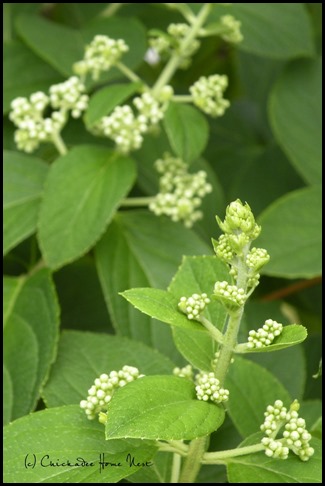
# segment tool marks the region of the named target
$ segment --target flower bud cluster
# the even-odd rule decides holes
[[[243,234],[250,240],[256,239],[260,233],[261,228],[255,221],[255,219],[250,207],[247,203],[243,204],[238,198],[237,200],[233,202],[227,207],[225,220],[222,222],[218,217],[217,220],[220,228],[224,233],[229,234]],[[236,239],[229,240],[234,244],[236,241]],[[240,240],[237,242],[240,243]]]
[[[79,118],[88,105],[88,95],[84,94],[85,92],[85,87],[78,77],[74,76],[62,83],[56,85],[52,85],[49,90],[49,94],[50,102],[53,108],[62,110],[63,112],[70,110],[73,118]]]
[[[158,98],[156,98],[149,92],[144,92],[140,97],[136,97],[133,101],[133,103],[137,109],[141,118],[142,122],[146,123],[149,126],[158,124],[163,118],[166,110],[168,106],[169,102],[173,95],[173,90],[171,86],[167,85],[164,86],[159,94]]]
[[[231,15],[223,15],[220,19],[222,29],[220,35],[225,41],[231,43],[235,44],[239,43],[243,40],[243,36],[240,29],[241,27],[241,22],[237,20]]]
[[[259,348],[264,347],[269,345],[273,342],[276,337],[280,335],[283,329],[283,325],[271,319],[267,319],[265,323],[261,329],[260,327],[257,331],[253,330],[249,331],[248,344],[247,343],[248,348]]]
[[[291,404],[289,412],[281,400],[277,400],[273,406],[269,405],[264,413],[265,419],[260,428],[265,433],[265,437],[261,441],[265,448],[265,454],[270,457],[285,459],[289,456],[289,449],[293,451],[303,461],[307,461],[314,454],[314,450],[310,445],[311,435],[306,429],[306,424],[304,419],[300,418],[298,412],[300,405],[296,400]],[[281,439],[277,440],[275,439],[279,430],[284,426],[285,430]]]
[[[94,383],[88,391],[88,395],[87,399],[80,402],[80,407],[85,410],[88,420],[94,420],[99,413],[102,422],[104,420],[103,411],[106,411],[109,403],[116,389],[122,387],[138,378],[145,376],[139,374],[139,370],[134,367],[125,365],[120,371],[112,371],[108,374],[102,374],[97,378],[95,379]]]
[[[181,298],[178,304],[179,309],[185,314],[186,314],[188,319],[193,320],[197,320],[200,315],[205,309],[206,305],[210,303],[210,299],[208,297],[206,293],[198,294],[194,293],[190,298],[185,297],[181,297]]]
[[[177,23],[179,24],[171,23],[167,29],[167,33],[158,31],[156,30],[152,32],[152,36],[149,41],[150,47],[154,49],[159,55],[165,59],[176,53],[182,56],[182,61],[180,65],[181,68],[186,69],[190,64],[191,58],[200,46],[200,42],[195,38],[184,50],[183,41],[191,30],[191,26],[185,23]]]
[[[247,255],[246,260],[246,265],[251,269],[253,273],[257,273],[264,265],[268,263],[270,257],[268,253],[265,249],[261,248],[259,248],[253,247]]]
[[[134,98],[133,103],[138,111],[138,115],[135,115],[132,109],[129,105],[117,106],[109,116],[104,116],[95,127],[95,131],[114,140],[119,150],[123,153],[129,153],[130,151],[139,149],[143,142],[143,134],[147,132],[153,126],[157,124],[163,117],[173,93],[173,89],[166,84],[162,89],[157,99],[149,92],[144,92],[141,96]]]
[[[14,138],[18,148],[28,153],[32,152],[38,148],[41,142],[51,141],[53,135],[60,132],[64,125],[67,119],[66,115],[63,111],[53,112],[49,117],[44,118],[43,113],[45,108],[49,105],[50,99],[44,92],[36,92],[31,95],[29,99],[23,97],[19,97],[13,100],[11,104],[11,111],[9,115],[10,120],[19,128],[15,131]]]
[[[284,459],[287,459],[289,454],[289,448],[286,446],[279,440],[274,439],[270,437],[264,437],[261,441],[265,448],[265,454],[269,457]]]
[[[76,118],[80,117],[88,105],[88,97],[85,93],[85,86],[77,77],[73,76],[66,81],[49,87],[49,96],[42,92],[33,93],[29,98],[20,97],[13,100],[11,104],[11,110],[9,117],[18,128],[15,132],[14,138],[18,148],[26,152],[31,152],[38,148],[40,143],[53,141],[53,137],[59,134],[68,119],[68,112],[71,111],[72,116]],[[48,117],[44,117],[44,110],[48,107],[57,111],[53,111]]]
[[[230,311],[235,310],[240,307],[244,305],[247,297],[243,288],[239,288],[235,285],[231,285],[226,281],[216,281],[214,288],[214,296],[223,303],[224,306]]]
[[[190,92],[193,99],[193,103],[205,113],[213,117],[218,117],[222,116],[230,105],[229,101],[223,98],[224,92],[228,85],[228,77],[225,75],[220,75],[216,74],[208,77],[203,76],[190,87]]]
[[[80,61],[74,64],[73,69],[75,73],[81,76],[85,76],[89,72],[94,80],[98,79],[101,73],[107,71],[119,61],[123,54],[127,52],[129,49],[124,40],[120,39],[116,40],[104,35],[96,35],[89,45],[86,46],[83,60]]]
[[[223,234],[219,237],[218,241],[214,240],[215,239],[212,240],[215,252],[218,258],[222,261],[228,264],[232,264],[234,259],[236,256],[235,252],[232,246],[231,245],[231,240],[229,239],[229,235]]]
[[[185,378],[192,380],[194,375],[193,369],[191,365],[188,365],[182,368],[176,367],[173,370],[173,374],[180,377]]]
[[[195,379],[196,387],[195,387],[198,400],[208,401],[209,400],[215,403],[219,403],[227,401],[229,397],[229,392],[227,389],[221,388],[220,383],[213,372],[201,372],[196,375]]]
[[[147,130],[148,128],[146,120],[142,120],[136,117],[131,107],[127,105],[117,106],[110,115],[102,118],[95,128],[98,133],[112,139],[116,144],[118,149],[123,153],[128,153],[133,150],[139,149],[143,142],[143,135]]]
[[[259,271],[264,265],[268,263],[270,257],[268,253],[265,249],[253,247],[247,255],[246,260],[246,265],[248,270],[247,273],[247,288],[255,288],[259,283],[260,276]]]
[[[191,56],[199,49],[200,43],[197,39],[193,39],[191,43],[186,47],[185,51],[182,45],[183,41],[191,31],[192,27],[185,23],[179,23],[177,24],[173,23],[168,26],[167,31],[170,36],[171,35],[173,48],[179,53],[181,53],[183,57],[183,65],[180,67],[186,67],[189,65]]]
[[[297,411],[289,411],[290,418],[288,422],[285,426],[285,431],[283,432],[283,436],[289,448],[303,461],[308,461],[310,457],[314,454],[314,449],[310,445],[310,441],[312,437],[310,433],[306,430],[306,423],[304,419],[299,417]]]
[[[163,159],[157,160],[155,164],[156,169],[162,176],[160,179],[160,190],[148,208],[157,215],[167,215],[175,222],[182,221],[186,227],[192,227],[195,222],[202,217],[202,212],[196,209],[200,206],[204,196],[212,191],[212,186],[206,181],[207,175],[205,171],[200,171],[193,174],[188,173],[186,164],[180,158],[175,158],[168,154],[165,154]]]

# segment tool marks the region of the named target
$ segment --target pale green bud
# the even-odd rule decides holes
[[[222,222],[218,216],[216,218],[219,226],[222,231],[227,234],[232,234],[233,244],[243,248],[244,239],[242,242],[239,238],[242,233],[250,240],[256,239],[260,232],[261,228],[256,224],[255,219],[250,207],[247,203],[244,204],[238,199],[227,206],[225,220]]]
[[[225,281],[220,282],[216,282],[214,288],[214,297],[218,299],[229,311],[233,311],[239,308],[244,305],[247,297],[243,288],[239,288],[235,285],[231,285]]]

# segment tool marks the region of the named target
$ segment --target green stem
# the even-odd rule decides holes
[[[221,348],[219,357],[217,361],[215,372],[216,376],[220,381],[222,385],[223,385],[232,357],[234,351],[237,344],[237,338],[240,325],[244,310],[244,304],[235,312],[230,313],[229,316],[228,326],[224,335],[223,344]],[[249,250],[249,243],[243,250],[243,255],[238,258],[237,267],[237,273],[236,286],[245,290],[246,292],[247,282],[247,270],[245,262],[246,257]]]
[[[182,440],[169,440],[168,443],[180,451],[185,453],[187,454],[189,447],[186,443],[185,445]]]
[[[187,455],[187,453],[179,450],[173,447],[168,445],[169,444],[162,444],[164,445],[159,445],[159,451],[162,452],[170,452],[178,454],[181,456],[186,457]]]
[[[44,260],[40,259],[33,267],[29,269],[28,276],[32,276],[34,274],[38,271],[46,266],[46,262],[45,264]]]
[[[158,441],[159,451],[164,452],[171,452],[176,453],[182,456],[187,456],[189,446],[183,443],[182,441],[176,440],[175,441],[171,440],[171,441],[164,442]]]
[[[156,197],[140,197],[136,198],[128,198],[123,200],[120,205],[122,207],[130,207],[147,206],[156,199],[154,198]]]
[[[133,82],[140,82],[143,84],[144,84],[140,77],[137,75],[131,70],[123,63],[121,62],[117,62],[115,65],[127,78]]]
[[[127,5],[128,4],[120,3],[111,3],[108,7],[101,12],[101,17],[110,17],[114,15],[123,5]]]
[[[184,462],[180,477],[180,483],[194,483],[198,473],[201,467],[201,461],[204,455],[208,440],[209,436],[205,436],[194,440],[190,442],[188,454]]]
[[[193,97],[190,95],[175,95],[172,97],[172,101],[176,102],[187,103],[191,103],[193,101]]]
[[[221,348],[219,357],[217,361],[215,372],[216,376],[220,381],[222,385],[223,384],[230,364],[233,352],[237,342],[237,337],[243,313],[243,307],[241,307],[239,311],[235,314],[231,315],[229,320],[227,329],[223,339],[223,344]]]
[[[213,452],[207,452],[203,455],[202,460],[202,464],[217,464],[224,463],[226,459],[241,456],[258,452],[262,451],[266,448],[260,443],[249,446],[233,449],[223,451]]]
[[[68,153],[68,150],[60,134],[58,133],[54,133],[52,136],[52,141],[53,143],[57,149],[60,155],[64,155]]]
[[[174,453],[173,456],[172,470],[171,475],[171,479],[170,483],[177,483],[179,482],[179,478],[181,465],[181,457],[178,453]]]
[[[242,354],[252,352],[252,349],[247,347],[247,344],[249,343],[242,343],[235,346],[234,351],[235,353]]]
[[[220,344],[223,342],[224,337],[222,333],[207,319],[203,316],[199,316],[197,319],[208,331],[214,340]]]
[[[187,36],[186,36],[181,44],[179,53],[174,53],[167,64],[161,73],[155,84],[153,88],[153,96],[157,95],[160,91],[171,79],[181,63],[183,59],[182,54],[196,37],[199,31],[205,22],[210,12],[212,4],[206,3],[195,18],[195,20],[193,19],[192,27]]]
[[[191,25],[194,21],[195,23],[196,18],[192,11],[188,6],[187,4],[183,3],[170,4],[166,3],[165,5],[174,10],[178,10]]]

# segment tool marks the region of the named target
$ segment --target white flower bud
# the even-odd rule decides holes
[[[243,40],[243,36],[240,29],[241,25],[241,22],[237,20],[231,15],[225,15],[220,18],[220,19],[223,30],[221,33],[221,37],[226,41],[230,43],[239,43]]]
[[[235,285],[231,285],[225,281],[220,282],[216,282],[214,288],[214,296],[223,303],[228,310],[233,310],[242,306],[243,306],[247,298],[244,289],[239,288]]]
[[[273,406],[268,406],[265,413],[265,420],[260,428],[267,435],[261,441],[265,448],[265,454],[270,457],[278,457],[284,459],[288,458],[289,448],[305,462],[313,455],[314,449],[310,447],[309,442],[311,436],[305,428],[305,421],[298,416],[297,409],[299,409],[299,403],[295,400],[291,406],[289,411],[284,407],[282,400],[277,400]],[[276,441],[274,435],[280,430],[283,425],[285,426],[281,441]]]
[[[193,98],[193,103],[206,113],[213,117],[219,117],[223,115],[225,111],[230,105],[229,101],[223,98],[223,94],[228,84],[228,78],[224,75],[214,75],[207,77],[203,76],[190,87],[190,92]]]
[[[274,341],[275,337],[280,335],[283,329],[283,325],[272,320],[268,318],[262,328],[260,328],[256,331],[249,331],[248,343],[247,345],[250,349],[264,347],[270,345]]]
[[[84,59],[74,64],[73,69],[76,74],[81,75],[85,75],[89,72],[94,80],[97,80],[102,72],[107,71],[115,64],[117,63],[123,54],[129,50],[123,39],[116,40],[104,35],[96,35],[89,45],[86,46],[85,51]]]
[[[160,179],[160,191],[156,196],[154,201],[149,205],[149,209],[158,215],[165,214],[170,217],[173,221],[182,221],[186,227],[191,227],[195,221],[201,218],[202,212],[197,210],[201,203],[201,199],[212,190],[211,185],[206,182],[206,174],[203,170],[195,174],[189,174],[187,171],[187,166],[181,159],[172,157],[166,153],[163,159],[156,160],[155,165],[157,170],[162,176]]]
[[[192,380],[193,378],[193,369],[191,365],[188,365],[182,368],[176,367],[173,370],[173,374],[180,377],[185,378]]]
[[[95,379],[94,383],[88,391],[88,395],[87,400],[82,400],[80,403],[80,407],[85,410],[88,419],[91,420],[95,418],[99,414],[99,421],[106,424],[107,416],[102,412],[107,410],[107,406],[111,400],[112,396],[117,388],[122,387],[133,381],[139,377],[139,370],[134,367],[125,365],[120,371],[111,371],[108,376],[105,372]]]
[[[200,400],[207,401],[209,400],[215,403],[219,403],[227,401],[229,397],[229,391],[225,389],[221,388],[220,383],[213,372],[205,373],[207,372],[201,372],[196,375],[195,379],[196,387],[195,386],[197,398]]]

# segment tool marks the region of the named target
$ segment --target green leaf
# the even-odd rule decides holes
[[[189,297],[194,293],[207,293],[209,297],[212,294],[215,282],[229,279],[229,274],[225,265],[214,256],[199,256],[197,257],[184,257],[182,264],[173,279],[168,289],[178,300],[183,296]],[[207,371],[211,369],[211,362],[216,351],[215,344],[208,334],[174,327],[173,332],[176,346],[185,358],[194,366],[199,369]],[[226,312],[223,306],[214,299],[207,307],[203,315],[208,319],[220,330],[222,330],[226,316]]]
[[[142,315],[140,321],[139,313],[120,296],[119,292],[131,287],[149,286],[150,284],[147,274],[143,269],[141,263],[130,247],[127,235],[123,230],[123,226],[119,224],[120,220],[120,215],[112,222],[104,236],[96,246],[95,253],[97,270],[107,306],[114,326],[119,334],[130,337],[136,340],[141,341],[149,345],[154,344],[153,339],[154,325],[153,320],[149,317]],[[161,260],[157,260],[158,265]]]
[[[99,90],[90,98],[88,107],[85,114],[85,123],[90,127],[99,121],[102,117],[110,114],[116,106],[122,103],[137,91],[141,85],[140,83],[130,83],[128,84],[117,84],[106,87]]]
[[[226,470],[223,465],[212,465],[203,465],[200,470],[197,477],[195,482],[199,484],[204,484],[209,483],[216,484],[220,483],[223,484],[227,484],[227,479]]]
[[[5,297],[6,317],[4,333],[6,344],[4,351],[4,360],[12,385],[13,402],[12,407],[12,420],[17,418],[33,410],[36,404],[43,386],[47,379],[50,367],[55,357],[58,334],[58,307],[55,293],[48,270],[42,270],[28,278],[16,279],[15,292],[5,291]],[[13,288],[13,279],[5,279],[4,285],[8,284]],[[6,302],[9,295],[10,301]]]
[[[305,60],[289,64],[272,90],[269,101],[269,117],[275,137],[301,176],[310,184],[318,184],[321,178],[322,168],[322,112],[321,107],[322,85],[322,60]]]
[[[287,278],[309,278],[321,274],[321,210],[321,189],[318,185],[289,193],[276,201],[265,210],[258,219],[263,231],[257,241],[259,246],[267,249],[271,257],[270,261],[263,269],[263,274],[279,276]]]
[[[172,327],[173,335],[175,344],[178,350],[191,365],[200,370],[211,371],[212,361],[216,350],[215,343],[211,338],[209,334],[195,331],[178,327]]]
[[[54,16],[66,25],[78,28],[83,25],[88,23],[99,15],[105,8],[107,4],[95,3],[56,3],[54,10]]]
[[[281,12],[279,12],[279,5],[275,3],[265,3],[261,4],[249,3],[234,3],[227,11],[242,23],[241,28],[244,39],[238,46],[239,49],[265,57],[270,57],[276,59],[289,59],[304,56],[312,56],[314,53],[314,45],[313,34],[310,23],[309,17],[304,5],[300,3],[281,3]],[[226,9],[224,10],[216,9],[218,17],[226,13]]]
[[[24,4],[26,3],[21,3],[7,4],[6,2],[6,9],[8,5],[11,12],[11,14],[14,16],[22,12],[36,12],[40,10],[40,3],[30,3]]]
[[[229,390],[229,397],[228,408],[230,416],[237,429],[243,437],[258,431],[264,420],[264,413],[268,405],[272,404],[278,399],[282,400],[287,407],[292,402],[291,397],[280,382],[268,371],[262,367],[248,360],[236,357],[234,363],[230,366],[225,385]]]
[[[4,192],[3,207],[4,215],[4,242],[3,249],[4,255],[22,241],[35,232],[41,198],[43,191],[43,186],[47,175],[48,167],[38,158],[14,152],[4,151]]]
[[[321,416],[322,414],[322,399],[315,399],[313,400],[305,400],[301,402],[299,411],[299,415],[305,419],[306,423],[306,428],[310,431]]]
[[[68,329],[75,329],[96,332],[104,332],[113,333],[113,331],[103,296],[92,256],[88,255],[69,265],[64,267],[54,274],[54,280],[56,287],[61,309],[61,328]]]
[[[20,278],[12,277],[6,277],[6,275],[3,279],[3,326],[5,327],[9,317],[12,312],[14,305],[24,283],[24,279]]]
[[[114,326],[118,333],[134,338],[154,347],[174,360],[179,356],[172,339],[170,328],[148,316],[142,315],[118,294],[128,288],[141,287],[157,287],[166,288],[179,265],[183,254],[199,253],[204,254],[209,252],[209,247],[192,231],[172,222],[166,218],[158,218],[149,212],[141,210],[119,212],[103,237],[97,245],[95,254],[97,268],[105,299]]]
[[[44,62],[21,42],[15,41],[14,43],[4,44],[4,63],[3,67],[4,75],[3,81],[4,87],[3,114],[9,111],[11,102],[14,98],[22,96],[28,96],[34,92],[40,91],[47,91],[50,85],[60,82],[62,78],[53,68]]]
[[[140,438],[170,440],[189,440],[209,434],[220,426],[224,419],[224,409],[214,404],[196,400],[194,384],[187,379],[171,376],[154,376],[139,379],[118,390],[114,395],[108,407],[109,420],[106,425],[106,439],[123,438]]]
[[[82,59],[84,51],[84,43],[80,32],[65,26],[36,15],[23,14],[19,16],[16,22],[17,32],[23,40],[34,52],[55,69],[64,76],[70,76],[72,73],[72,64]]]
[[[171,146],[175,153],[186,162],[190,162],[200,156],[204,150],[208,141],[209,128],[205,117],[194,107],[178,103],[170,103],[170,104],[164,118],[164,126]]]
[[[227,467],[228,479],[230,483],[304,483],[321,483],[321,465],[322,461],[321,442],[317,439],[311,439],[311,446],[315,448],[315,453],[308,462],[303,462],[294,454],[290,452],[288,459],[284,460],[268,458],[263,451],[258,453],[232,458],[227,461]],[[248,438],[240,445],[241,447],[258,443],[261,439],[261,434],[254,434]]]
[[[179,300],[174,297],[171,293],[160,289],[148,288],[133,288],[120,293],[124,298],[132,304],[135,308],[148,315],[163,322],[170,324],[173,326],[204,331],[205,330],[202,325],[197,322],[191,321],[183,314],[178,309],[178,304]]]
[[[202,158],[201,158],[192,163],[190,169],[191,174],[202,170],[206,172],[208,181],[212,188],[212,192],[208,194],[203,198],[200,210],[202,213],[202,219],[196,222],[194,228],[198,235],[199,235],[206,240],[210,246],[211,244],[211,235],[218,231],[215,218],[216,214],[222,214],[226,205],[225,205],[223,188],[214,169],[211,164]]]
[[[298,345],[296,346],[279,351],[275,354],[271,353],[264,353],[260,354],[256,353],[247,355],[247,358],[267,369],[279,380],[293,398],[302,399],[304,393],[307,375],[306,370],[306,360],[303,345]]]
[[[171,477],[172,466],[173,458],[173,454],[166,452],[158,452],[151,461],[154,465],[150,467],[143,468],[128,478],[129,482],[141,484],[146,483],[168,483]]]
[[[59,344],[57,360],[52,368],[50,377],[45,387],[42,395],[48,406],[52,407],[76,403],[87,396],[87,391],[94,381],[100,374],[121,369],[125,364],[137,367],[142,374],[171,374],[174,365],[168,358],[141,343],[121,337],[98,333],[70,331],[63,331]]]
[[[4,363],[3,368],[3,393],[4,397],[3,410],[3,423],[4,425],[10,422],[11,420],[12,415],[13,399],[13,388],[11,379],[10,374],[7,368]]]
[[[267,346],[260,348],[256,348],[250,349],[246,352],[253,353],[262,353],[276,351],[295,345],[304,341],[307,337],[307,329],[301,325],[291,324],[293,325],[284,326],[282,332],[280,336],[276,337],[274,342]]]
[[[322,417],[319,417],[319,418],[314,424],[310,430],[311,434],[315,437],[321,439],[322,439]]]
[[[229,273],[225,264],[220,261],[216,256],[185,256],[176,274],[173,278],[168,288],[169,292],[178,299],[184,296],[188,297],[194,293],[206,293],[210,297],[213,293],[214,285],[217,280],[225,280],[229,279]],[[204,315],[210,320],[220,329],[222,329],[226,315],[226,312],[223,307],[218,301],[214,300],[206,308]]]
[[[105,441],[104,434],[104,426],[95,421],[89,422],[77,404],[38,412],[22,418],[6,426],[4,430],[4,444],[5,451],[4,468],[5,472],[4,479],[6,483],[115,483],[135,472],[139,468],[131,467],[127,459],[128,454],[134,457],[136,462],[144,462],[149,461],[156,451],[156,446],[144,441],[128,440]],[[107,462],[106,467],[100,468],[100,461]],[[35,467],[24,467],[24,464],[33,464],[35,460]],[[51,462],[60,466],[45,467]],[[62,465],[69,461],[71,466]]]
[[[192,231],[179,224],[177,224],[164,217],[160,218],[148,212],[142,211],[131,211],[117,214],[117,220],[126,236],[132,251],[139,261],[150,281],[151,285],[162,288],[166,288],[181,262],[183,255],[191,254],[204,255],[212,252],[212,248],[208,245]]]
[[[43,202],[41,208],[39,226],[39,240],[43,255],[50,267],[57,268],[79,257],[92,247],[102,234],[115,213],[120,202],[130,189],[135,179],[135,169],[133,160],[125,156],[120,156],[106,148],[93,146],[79,146],[74,148],[66,155],[61,157],[52,165],[46,185]]]
[[[4,352],[4,360],[10,379],[12,392],[9,396],[9,404],[7,406],[11,403],[11,421],[26,414],[33,410],[36,404],[36,401],[39,395],[39,390],[35,391],[39,351],[38,343],[31,327],[24,319],[19,316],[13,315],[7,323],[4,333],[4,338],[6,345]]]
[[[238,198],[248,202],[253,211],[255,216],[259,214],[277,199],[291,191],[304,187],[305,184],[281,149],[277,146],[272,145],[267,147],[258,157],[252,158],[245,163],[241,162],[241,166],[233,176],[233,180],[229,194],[229,200],[235,200]],[[262,186],[264,190],[256,190]]]

